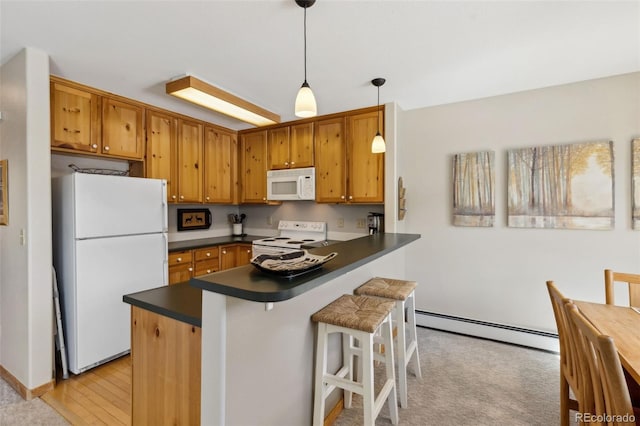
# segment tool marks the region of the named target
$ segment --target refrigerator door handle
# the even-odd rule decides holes
[[[163,237],[165,245],[164,255],[163,266],[163,285],[168,285],[169,283],[168,270],[168,238],[166,233],[163,233]]]
[[[167,189],[167,185],[166,180],[163,180],[162,187],[162,193],[163,219],[163,232],[168,232],[168,216]]]

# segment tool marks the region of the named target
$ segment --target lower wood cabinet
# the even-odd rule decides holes
[[[208,247],[190,250],[178,251],[169,253],[169,284],[176,284],[181,282],[188,281],[191,277],[203,275],[243,265],[249,264],[252,256],[252,246],[248,243],[237,243],[224,245]]]
[[[191,250],[184,251],[174,252],[169,253],[169,263],[168,267],[169,277],[169,284],[175,284],[189,280],[193,275],[193,255]]]
[[[166,317],[132,305],[131,312],[132,407],[131,425],[200,425],[201,403],[201,328]]]

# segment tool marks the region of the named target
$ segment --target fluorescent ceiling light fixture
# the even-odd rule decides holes
[[[281,122],[280,116],[216,87],[211,85],[192,76],[187,76],[166,83],[166,93],[243,121],[259,126],[264,126]]]

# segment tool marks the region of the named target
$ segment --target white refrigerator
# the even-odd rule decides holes
[[[53,229],[53,253],[60,294],[69,370],[77,374],[127,353],[130,349],[130,305],[123,302],[123,295],[161,286],[168,284],[168,262],[166,180],[92,174],[74,173],[52,179]]]

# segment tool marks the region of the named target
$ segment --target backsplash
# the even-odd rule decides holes
[[[244,205],[240,206],[230,205],[169,205],[168,213],[169,225],[169,241],[180,241],[190,239],[218,237],[232,234],[232,227],[228,220],[228,215],[244,213],[247,217],[244,223],[244,232],[251,235],[266,236],[272,236],[278,233],[277,227],[279,220],[327,221],[328,239],[345,240],[359,237],[367,234],[366,219],[369,212],[383,213],[385,208],[381,205],[356,205],[318,204],[312,201],[286,201],[279,205],[274,206],[264,205]],[[212,214],[212,224],[210,229],[205,230],[177,231],[177,208],[209,208]],[[364,228],[358,227],[358,221],[364,222]]]

